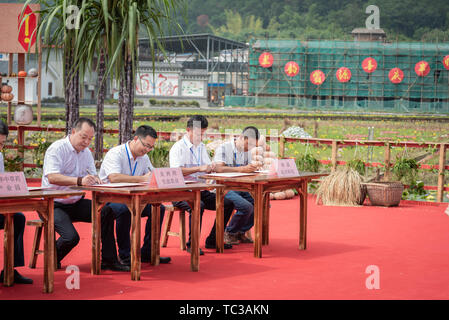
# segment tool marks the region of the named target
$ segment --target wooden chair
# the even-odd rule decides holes
[[[165,222],[163,227],[162,236],[162,247],[167,247],[168,237],[171,236],[180,237],[180,250],[186,250],[186,236],[185,211],[179,208],[175,208],[170,204],[165,205],[165,219],[164,217]],[[172,220],[175,212],[179,212],[179,232],[175,232],[171,231]]]
[[[34,226],[36,228],[33,242],[31,255],[30,259],[29,268],[35,269],[34,268],[36,267],[37,259],[38,255],[44,253],[44,250],[39,250],[42,233],[43,227],[44,227],[44,223],[42,220],[38,219],[36,220],[31,220],[26,222],[26,225],[30,226]],[[57,267],[56,248],[55,251],[55,269],[57,269]]]

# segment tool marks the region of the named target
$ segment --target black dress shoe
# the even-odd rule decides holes
[[[131,258],[129,257],[130,258],[120,259],[121,264],[125,265],[126,266],[130,266],[131,264]]]
[[[23,276],[16,270],[14,270],[14,283],[19,284],[32,284],[33,282],[33,280],[29,278],[27,278]]]
[[[216,244],[210,244],[206,243],[205,246],[205,248],[210,249],[216,249]],[[231,249],[232,247],[232,245],[230,244],[224,243],[224,249]]]
[[[33,282],[33,280],[29,278],[27,278],[21,275],[20,274],[17,270],[14,269],[14,283],[21,284],[32,284]],[[2,270],[0,274],[0,282],[3,282],[4,280],[4,271]]]
[[[189,253],[191,253],[191,248],[190,247],[186,247],[186,251]],[[200,247],[199,252],[200,250],[200,255],[204,255],[204,253]]]
[[[166,264],[170,263],[171,259],[170,257],[159,257],[159,263],[162,264]],[[149,263],[151,262],[151,258],[143,257],[141,257],[141,262],[145,263]]]
[[[130,266],[125,265],[118,262],[110,263],[101,262],[101,270],[108,270],[125,272],[129,272],[130,270]]]

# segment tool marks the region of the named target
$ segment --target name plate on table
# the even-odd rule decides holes
[[[155,168],[152,172],[150,183],[150,187],[155,187],[163,189],[168,188],[184,187],[185,183],[181,168]]]
[[[278,159],[272,163],[269,171],[269,175],[276,175],[279,177],[288,177],[299,176],[299,173],[295,163],[294,159]]]
[[[25,177],[23,172],[7,172],[3,173],[0,173],[0,195],[20,195],[28,193],[28,189]]]

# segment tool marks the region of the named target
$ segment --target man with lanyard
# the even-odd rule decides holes
[[[259,138],[259,132],[257,128],[251,126],[244,128],[240,136],[222,144],[215,151],[214,161],[216,165],[215,172],[240,172],[249,173],[257,170],[257,166],[251,163],[250,154],[248,151],[257,146],[257,142]],[[224,198],[233,202],[236,211],[225,230],[224,239],[225,243],[237,244],[241,243],[252,243],[253,241],[249,235],[249,231],[254,224],[254,200],[249,192],[239,191],[229,191]]]
[[[105,156],[100,169],[99,177],[104,182],[116,183],[125,182],[131,183],[136,182],[141,183],[149,182],[153,166],[147,154],[153,149],[157,138],[157,133],[152,127],[145,125],[138,127],[132,140],[124,144],[115,147],[109,150]],[[106,205],[113,211],[116,221],[117,242],[119,250],[119,256],[122,264],[130,266],[131,262],[130,253],[130,241],[131,213],[126,205],[121,203],[110,203]],[[141,251],[141,262],[150,262],[151,256],[151,205],[147,205],[142,212],[141,217],[148,217],[145,228],[144,242]],[[165,207],[161,204],[160,217],[160,223],[162,224],[165,211]],[[160,263],[169,263],[171,259],[170,257],[160,257]]]
[[[16,213],[13,215],[14,233],[14,267],[19,267],[24,266],[24,256],[23,241],[23,237],[25,226],[26,219],[23,213]],[[9,133],[9,129],[7,125],[0,119],[0,150],[2,149],[5,142]],[[14,269],[14,283],[21,284],[32,284],[33,280],[22,276],[18,271]],[[4,162],[2,153],[0,153],[0,173],[4,173]],[[0,214],[0,229],[4,228],[5,219],[4,215]],[[4,272],[2,269],[0,276],[0,282],[3,282],[4,278]]]
[[[203,138],[208,126],[208,121],[203,115],[195,115],[188,120],[187,125],[187,133],[178,141],[173,145],[169,153],[170,167],[180,167],[186,180],[192,180],[199,181],[198,176],[212,172],[215,166],[211,161],[205,146],[202,142]],[[202,220],[204,209],[212,210],[216,210],[216,194],[208,191],[201,191],[201,212],[200,227]],[[189,239],[186,244],[188,253],[190,251],[190,246],[191,236],[190,232],[191,220],[191,209],[189,205],[185,200],[178,202],[173,202],[174,206],[189,212]],[[215,223],[206,240],[205,247],[209,249],[216,249],[216,223]],[[233,211],[233,205],[231,201],[224,199],[224,225],[225,227]],[[229,244],[225,244],[224,248],[229,250],[233,246]],[[200,255],[205,254],[200,248]]]
[[[51,144],[45,153],[42,182],[42,186],[60,190],[66,190],[75,185],[86,186],[101,183],[96,174],[96,170],[92,154],[88,148],[95,133],[95,124],[88,118],[79,118],[74,124],[70,135]],[[60,236],[56,242],[58,270],[61,267],[61,261],[78,243],[80,238],[72,222],[91,222],[91,201],[78,196],[62,199],[55,199],[54,208],[54,218],[55,230]],[[102,270],[130,271],[130,267],[120,264],[117,257],[114,235],[114,215],[106,210],[101,211],[101,225],[102,259],[101,266]]]

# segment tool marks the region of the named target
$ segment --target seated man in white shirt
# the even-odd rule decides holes
[[[26,219],[23,213],[16,213],[13,215],[14,235],[14,267],[19,267],[24,266],[24,254],[23,237],[25,226]],[[0,149],[1,151],[9,133],[9,129],[7,125],[0,119]],[[19,284],[32,284],[33,280],[25,277],[20,274],[15,268],[14,270],[14,283]],[[4,173],[4,162],[2,153],[0,151],[0,173]],[[5,220],[5,216],[0,213],[0,229],[4,229]],[[4,278],[4,274],[3,269],[0,274],[0,282],[3,283]]]
[[[43,170],[42,186],[60,190],[70,189],[70,186],[87,186],[101,182],[96,175],[96,170],[92,154],[88,148],[95,133],[95,124],[88,118],[79,118],[74,124],[71,134],[64,138],[56,141],[50,145],[45,154]],[[60,236],[56,242],[58,268],[61,268],[61,261],[78,243],[80,238],[72,222],[91,222],[91,201],[78,196],[68,198],[55,199],[54,210],[54,218],[55,230]],[[101,210],[101,225],[102,259],[101,266],[102,270],[130,271],[130,267],[121,264],[118,260],[115,244],[114,231],[114,215],[108,210]]]
[[[203,115],[195,115],[188,120],[187,125],[187,133],[178,141],[173,145],[169,153],[170,167],[181,167],[183,174],[187,180],[199,180],[197,176],[212,172],[215,166],[211,161],[205,145],[201,142],[208,126],[208,121]],[[201,191],[201,212],[200,227],[202,220],[204,209],[212,210],[216,210],[216,194],[209,191]],[[186,201],[180,201],[178,202],[172,202],[174,206],[189,212],[189,239],[186,244],[188,253],[190,251],[190,246],[191,236],[190,232],[191,222],[191,209],[189,205]],[[216,223],[215,223],[206,240],[205,247],[209,249],[216,249]],[[233,203],[225,198],[224,201],[224,225],[225,227],[233,211]],[[225,243],[224,248],[228,249],[232,248],[232,245]],[[200,255],[205,254],[200,248]]]
[[[132,140],[124,144],[115,147],[109,150],[105,156],[101,166],[99,176],[102,182],[118,183],[121,182],[137,182],[141,183],[149,182],[153,166],[147,154],[153,149],[157,138],[157,133],[152,127],[145,125],[138,127]],[[114,213],[116,220],[116,230],[119,255],[122,264],[131,265],[130,254],[130,241],[131,213],[126,205],[121,203],[108,203],[107,205]],[[148,217],[145,228],[144,242],[141,251],[141,262],[150,262],[151,256],[151,205],[147,205],[142,212],[141,217]],[[162,225],[165,210],[165,206],[161,205],[160,216],[160,222]],[[170,257],[160,257],[160,263],[169,263],[171,259]]]
[[[257,166],[251,163],[251,155],[248,151],[257,146],[257,142],[259,138],[259,132],[257,128],[250,126],[243,129],[242,134],[237,138],[222,144],[215,150],[214,161],[216,165],[215,172],[239,172],[250,173],[257,170]],[[225,229],[224,239],[225,243],[235,244],[244,243],[252,243],[253,241],[247,232],[254,226],[254,200],[249,192],[231,190],[226,194],[225,198],[233,202],[236,211],[228,225]]]

